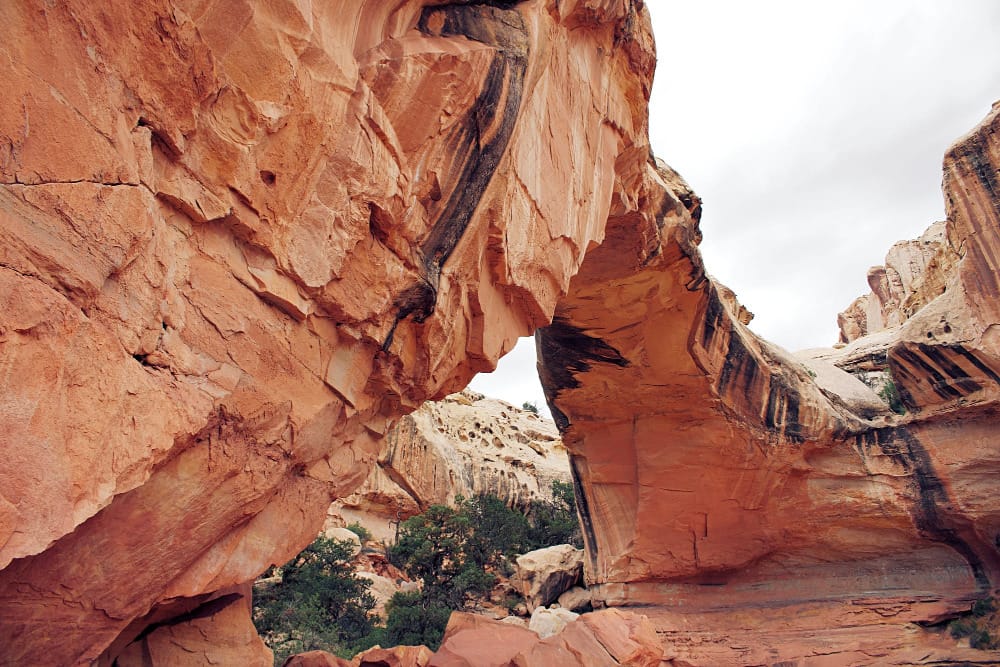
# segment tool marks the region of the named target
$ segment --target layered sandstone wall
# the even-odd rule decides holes
[[[330,521],[338,523],[360,522],[379,539],[390,540],[398,522],[423,511],[433,504],[453,504],[457,496],[470,497],[480,494],[493,494],[509,505],[527,509],[534,500],[551,500],[553,481],[569,483],[571,479],[568,457],[555,425],[533,413],[467,390],[435,402],[426,403],[414,412],[401,418],[384,439],[375,467],[358,491],[333,503]]]
[[[0,4],[4,100],[0,105],[0,415],[0,567],[0,655],[16,664],[109,662],[146,628],[184,615],[296,553],[316,535],[331,500],[349,494],[363,482],[391,423],[423,402],[458,390],[536,327],[546,322],[588,249],[601,241],[619,164],[643,163],[648,155],[645,109],[654,65],[651,32],[641,2],[478,2],[443,5],[406,0],[295,1],[173,0],[113,4],[69,1],[51,4],[17,1]]]

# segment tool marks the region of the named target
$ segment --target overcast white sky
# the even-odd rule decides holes
[[[836,314],[867,290],[866,269],[880,263],[894,241],[915,237],[942,215],[941,158],[949,145],[976,125],[1000,96],[1000,0],[755,0],[656,0],[648,3],[653,21],[659,59],[650,110],[650,134],[655,153],[680,172],[704,201],[702,252],[709,272],[736,291],[742,303],[757,315],[750,327],[762,336],[791,350],[830,345],[837,339]],[[471,388],[519,405],[527,399],[545,405],[536,374],[533,340],[524,338],[493,374],[476,376]]]

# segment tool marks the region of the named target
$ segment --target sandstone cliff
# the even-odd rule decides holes
[[[889,250],[883,266],[871,267],[867,276],[871,292],[858,298],[843,312],[838,315],[841,343],[849,343],[867,335],[900,325],[916,312],[945,291],[949,277],[960,257],[945,236],[946,222],[939,222],[930,226],[919,239],[898,242]]]
[[[332,504],[330,521],[337,523],[359,521],[379,539],[389,540],[396,522],[422,512],[433,504],[453,504],[457,495],[468,497],[483,493],[495,495],[511,505],[527,510],[533,500],[552,500],[552,481],[570,482],[569,461],[554,424],[532,413],[467,390],[436,402],[428,402],[411,414],[403,417],[388,433],[371,474],[358,491]]]
[[[906,622],[939,618],[996,586],[1000,525],[997,412],[1000,335],[997,113],[951,150],[946,161],[947,244],[957,255],[943,293],[902,308],[908,317],[886,345],[886,363],[908,412],[898,417],[834,364],[822,382],[791,356],[751,335],[731,293],[707,278],[698,253],[700,200],[675,172],[650,158],[646,106],[655,61],[648,19],[641,0],[497,0],[448,4],[410,0],[153,0],[137,3],[36,2],[0,2],[5,97],[0,106],[0,444],[0,654],[8,664],[125,664],[155,644],[162,665],[191,650],[226,661],[212,646],[230,647],[245,665],[269,659],[247,629],[245,583],[302,548],[319,530],[331,501],[359,489],[392,423],[425,401],[453,393],[537,327],[543,380],[567,448],[584,512],[588,575],[607,604],[641,603],[682,660],[711,664],[790,661],[821,652],[840,657],[903,655],[918,643]]]
[[[588,250],[601,242],[616,183],[647,160],[646,107],[654,61],[648,18],[639,2],[473,2],[439,6],[412,0],[291,1],[179,0],[102,4],[72,0],[48,5],[19,0],[0,4],[5,95],[0,107],[0,415],[0,568],[0,655],[13,664],[109,662],[151,626],[182,625],[194,610],[295,554],[317,534],[331,501],[356,490],[377,458],[381,439],[395,420],[424,402],[459,390],[533,329],[546,323]]]

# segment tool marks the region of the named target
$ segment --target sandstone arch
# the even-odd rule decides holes
[[[918,437],[941,484],[935,530],[953,531],[981,561],[982,577],[995,577],[995,555],[983,546],[998,520],[979,479],[962,498],[952,482],[970,471],[928,446],[957,414],[983,453],[995,452],[996,289],[973,273],[995,271],[996,194],[988,179],[997,162],[991,124],[955,160],[952,186],[955,238],[966,250],[951,297],[973,303],[971,326],[992,326],[970,338],[964,329],[936,347],[908,338],[891,352],[912,408],[925,407],[927,416],[903,433],[892,420],[872,431],[872,419],[824,395],[803,371],[742,329],[731,293],[705,279],[696,250],[698,200],[676,175],[650,159],[645,109],[655,61],[647,16],[640,0],[490,2],[162,0],[109,6],[72,0],[48,6],[13,1],[0,6],[8,38],[1,48],[8,96],[0,108],[0,377],[3,381],[0,480],[0,632],[4,659],[15,663],[106,664],[155,632],[208,634],[204,619],[224,614],[246,621],[246,582],[309,543],[331,498],[347,494],[361,482],[389,423],[426,400],[458,389],[510,348],[516,338],[558,318],[541,336],[548,389],[578,454],[579,479],[590,508],[591,572],[611,601],[658,600],[656,587],[679,576],[697,582],[785,553],[803,531],[783,533],[783,510],[736,529],[761,536],[747,555],[697,538],[695,518],[683,518],[665,532],[669,556],[635,530],[669,491],[638,480],[647,437],[607,435],[640,422],[655,438],[677,418],[645,394],[600,424],[584,414],[611,387],[674,383],[671,411],[698,400],[685,426],[706,425],[691,445],[750,446],[746,465],[773,465],[755,475],[803,500],[803,451],[830,467],[893,459],[897,438]],[[947,607],[976,587],[966,558],[914,520],[913,463],[907,458],[882,523],[905,545],[918,544],[956,575]],[[702,532],[715,539],[722,486],[708,484]],[[637,445],[618,452],[637,461],[617,468],[596,455],[611,441]],[[260,645],[246,632],[230,649],[260,661]],[[617,303],[608,286],[639,301],[609,313],[594,300]],[[625,411],[652,404],[655,419],[635,421]],[[755,515],[740,510],[724,515],[721,530]],[[853,433],[857,449],[828,445]],[[632,526],[611,524],[609,512],[632,518]],[[767,505],[751,482],[747,502]],[[927,383],[923,366],[939,368]],[[810,505],[804,516],[828,516]]]

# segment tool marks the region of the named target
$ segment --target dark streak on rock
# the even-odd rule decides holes
[[[979,133],[970,144],[970,151],[963,156],[970,168],[989,195],[989,199],[996,213],[1000,218],[1000,184],[997,177],[997,166],[989,161],[990,150],[982,133]]]
[[[730,332],[729,344],[724,362],[716,386],[717,393],[721,396],[725,394],[732,383],[738,388],[747,390],[754,386],[757,380],[757,376],[760,369],[757,360],[744,344],[741,337]]]
[[[397,312],[394,322],[382,346],[382,351],[387,351],[392,343],[396,328],[401,321],[412,315],[415,322],[422,323],[433,313],[437,294],[435,287],[427,282],[418,282],[403,291],[397,298],[394,304]]]
[[[923,358],[919,351],[915,351],[907,347],[902,347],[889,354],[890,367],[896,376],[894,365],[905,365],[917,367],[923,371],[929,379],[929,386],[941,398],[949,400],[961,397],[963,394],[952,387],[947,383],[945,377],[934,367]]]
[[[971,377],[965,369],[955,361],[959,358],[964,359],[991,380],[1000,383],[1000,377],[981,360],[961,345],[934,345],[917,344],[915,349],[909,346],[893,350],[889,357],[892,374],[900,380],[897,387],[904,404],[911,409],[916,408],[912,394],[906,385],[926,383],[941,399],[951,400],[963,397],[982,389],[982,384]],[[923,373],[910,373],[909,367],[919,368]]]
[[[960,345],[949,346],[953,352],[960,355],[995,383],[1000,384],[1000,376],[989,367],[973,352]]]
[[[528,31],[520,12],[513,8],[518,2],[495,1],[475,4],[456,4],[424,7],[417,28],[424,34],[442,37],[462,37],[494,46],[497,50],[486,76],[481,92],[454,133],[447,138],[449,152],[461,163],[461,171],[447,201],[436,216],[420,249],[423,260],[423,281],[409,288],[398,298],[396,319],[382,346],[385,351],[391,345],[397,324],[414,312],[418,314],[413,321],[422,322],[434,311],[441,269],[464,234],[495,172],[512,136],[522,99],[528,52]],[[419,304],[406,311],[406,304],[415,302]]]
[[[725,310],[720,298],[714,289],[710,289],[708,293],[708,299],[703,323],[701,346],[707,351],[711,342],[715,337],[718,328],[721,323],[725,321]]]
[[[426,34],[441,36],[460,36],[497,47],[497,53],[486,76],[482,90],[460,126],[454,154],[466,157],[452,193],[438,216],[421,248],[429,274],[436,274],[453,251],[468,225],[486,190],[512,135],[522,99],[527,60],[528,31],[518,10],[504,9],[514,3],[498,3],[494,5],[448,5],[424,8],[418,28]],[[443,24],[436,31],[429,28],[432,17],[439,17]],[[491,134],[490,138],[483,142],[483,134]]]
[[[989,552],[990,546],[981,543],[970,520],[957,513],[942,482],[934,469],[930,456],[919,440],[904,427],[891,427],[870,431],[856,436],[856,449],[865,460],[877,449],[877,454],[890,458],[910,473],[910,483],[916,502],[911,508],[911,515],[918,531],[928,539],[945,544],[953,549],[967,561],[980,591],[988,591],[991,587],[990,577],[981,554]],[[996,557],[986,556],[992,562]]]
[[[576,388],[581,385],[574,375],[588,371],[595,362],[609,364],[622,368],[629,366],[629,362],[614,348],[601,339],[588,335],[562,318],[557,316],[551,325],[538,329],[535,336],[540,379],[550,408],[557,425],[562,432],[570,425],[568,419],[554,404],[555,399],[562,390]]]
[[[962,145],[955,157],[966,169],[974,175],[986,192],[988,205],[992,207],[995,216],[1000,219],[1000,184],[997,167],[989,159],[991,152],[986,132],[990,131],[984,128]],[[983,284],[983,294],[996,294],[1000,289],[1000,276],[991,271],[979,271],[976,276]],[[980,241],[974,240],[971,252],[978,254],[991,266],[997,266],[1000,261],[991,248]]]
[[[574,455],[569,455],[570,467],[577,507],[586,548],[585,552],[590,558],[592,569],[596,571],[598,551],[598,543],[588,500],[582,484],[580,471],[581,457]]]

